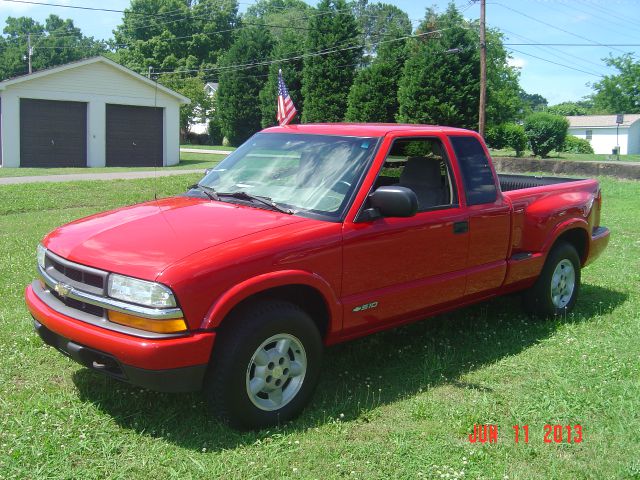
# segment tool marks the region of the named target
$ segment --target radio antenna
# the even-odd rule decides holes
[[[155,84],[154,95],[154,112],[157,111],[157,105],[158,83],[158,75],[153,73],[153,67],[149,66],[149,73],[150,77],[154,80]],[[157,182],[157,159],[154,163],[154,183],[153,181],[154,189],[154,199],[157,203],[157,189],[158,191]]]

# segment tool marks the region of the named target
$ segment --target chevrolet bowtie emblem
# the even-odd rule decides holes
[[[58,295],[64,298],[65,297],[70,293],[71,289],[71,287],[62,283],[57,283],[54,287],[54,289]]]

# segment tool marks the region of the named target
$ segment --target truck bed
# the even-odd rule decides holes
[[[582,181],[583,179],[556,177],[546,177],[527,175],[503,174],[498,174],[500,185],[502,192],[517,190],[536,187],[553,185],[563,183]]]

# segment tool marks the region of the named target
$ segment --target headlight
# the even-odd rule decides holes
[[[113,298],[133,303],[159,308],[172,307],[176,306],[175,298],[171,290],[167,287],[158,283],[141,280],[116,274],[110,274],[108,284],[108,295]]]
[[[40,268],[44,270],[45,268],[45,258],[46,248],[44,247],[40,244],[38,244],[37,247],[36,251],[37,255],[37,262]]]

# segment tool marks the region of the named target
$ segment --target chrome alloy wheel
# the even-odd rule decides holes
[[[571,300],[575,289],[576,275],[573,264],[569,259],[564,259],[558,263],[553,273],[551,280],[551,296],[554,306],[559,309],[565,308]]]
[[[307,357],[301,341],[292,335],[282,333],[273,336],[264,341],[254,353],[248,366],[246,374],[246,387],[248,395],[253,404],[261,410],[270,411],[278,410],[290,402],[295,397],[302,387],[307,367]]]

